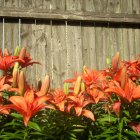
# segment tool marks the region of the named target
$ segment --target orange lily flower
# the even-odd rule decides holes
[[[48,98],[50,97],[46,96],[36,97],[34,91],[32,90],[27,90],[24,95],[25,96],[11,96],[9,99],[10,103],[11,102],[13,103],[8,105],[2,106],[0,107],[0,111],[7,109],[12,109],[16,111],[22,115],[23,117],[24,123],[26,127],[28,124],[29,119],[32,117],[39,111],[43,108],[49,107],[47,106],[46,106],[45,102],[50,99]]]
[[[32,58],[30,56],[27,52],[25,48],[23,47],[20,52],[19,57],[20,60],[21,58],[22,62],[20,62],[20,64],[22,68],[26,67],[30,65],[37,64],[41,64],[38,62],[33,61],[35,62],[31,62]]]
[[[4,70],[2,71],[6,71],[12,66],[14,66],[14,62],[22,62],[22,60],[17,58],[17,57],[12,56],[7,53],[3,56],[1,49],[0,51],[0,69]]]
[[[55,107],[61,111],[64,111],[65,109],[66,96],[63,90],[54,90],[56,91],[52,91],[51,96],[52,94],[52,98],[49,100],[53,105],[57,106]]]
[[[118,95],[129,102],[131,102],[136,99],[140,98],[140,84],[139,86],[135,86],[137,85],[133,82],[131,81],[133,80],[129,79],[125,82],[124,87],[124,89],[122,88],[118,82],[114,81],[112,81],[114,84],[114,86],[110,87],[104,91],[109,92],[110,92],[118,94]]]
[[[67,111],[70,113],[71,108],[73,107],[75,111],[77,116],[83,115],[84,116],[91,119],[91,120],[95,121],[95,119],[93,113],[91,111],[84,109],[83,108],[89,104],[94,102],[88,98],[86,100],[86,97],[84,95],[80,94],[76,95],[78,96],[72,95],[74,96],[71,95],[67,97],[68,103],[67,107]]]
[[[125,61],[125,64],[127,68],[128,74],[131,79],[135,81],[136,80],[140,78],[140,61],[136,60],[132,61],[128,61],[130,62]]]
[[[83,69],[84,69],[84,74],[82,76],[83,80],[87,86],[88,87],[90,87],[90,85],[101,83],[103,80],[106,80],[106,76],[105,76],[103,71],[98,71],[94,70],[90,71],[85,65]]]
[[[101,100],[106,98],[104,92],[96,88],[94,88],[90,90],[89,91],[88,93],[92,99],[96,104]]]

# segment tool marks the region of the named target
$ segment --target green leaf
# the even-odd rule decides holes
[[[102,122],[116,122],[117,118],[112,116],[107,116],[109,115],[105,116],[104,118],[101,118],[97,121]]]
[[[11,116],[18,119],[22,119],[22,115],[17,113],[11,113]]]
[[[41,129],[37,123],[29,121],[28,126],[28,127],[33,129],[37,131],[41,131]]]
[[[83,132],[85,130],[83,129],[73,129],[72,132]]]
[[[128,117],[130,117],[130,115],[129,111],[125,110],[122,112]]]
[[[119,131],[122,132],[123,126],[123,119],[120,120],[118,126],[119,124]]]

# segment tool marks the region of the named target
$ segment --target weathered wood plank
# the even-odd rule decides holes
[[[2,19],[0,19],[0,32],[1,30],[0,35],[0,49],[2,49]]]
[[[114,0],[116,1],[112,0],[108,0],[108,13],[119,13],[120,11],[120,0]]]
[[[95,8],[95,12],[101,12],[101,6],[102,8],[101,0],[93,0],[93,1]]]
[[[32,49],[33,45],[32,47],[32,24],[24,23],[23,24],[21,20],[21,34],[20,32],[21,36],[20,34],[21,38],[21,46],[19,47],[24,47],[28,50],[26,51],[29,52],[32,58],[33,57],[34,59],[34,51]],[[29,83],[34,85],[35,81],[33,80],[36,80],[32,77],[34,77],[33,73],[33,69],[35,69],[35,66],[30,66],[26,68],[24,68],[25,70],[26,75],[26,79]]]
[[[121,12],[122,14],[127,13],[128,4],[128,0],[121,0]]]
[[[72,8],[68,11],[58,10],[51,10],[51,11],[46,9],[42,10],[43,9],[37,10],[39,9],[27,9],[21,8],[23,9],[9,8],[1,8],[0,13],[0,17],[24,18],[35,19],[45,19],[62,20],[68,20],[85,21],[94,21],[107,22],[128,23],[140,23],[140,17],[137,13],[137,15],[133,14],[114,14],[116,13],[105,14],[99,13],[89,12],[73,11]]]
[[[82,31],[81,37],[82,35],[82,46],[83,52],[82,50],[83,65],[85,65],[91,69],[94,69],[92,68],[96,69],[96,51],[95,36],[95,23],[93,23],[89,25],[83,24],[82,25],[82,29],[81,33]],[[94,1],[89,0],[88,2],[85,0],[83,4],[83,10],[88,11],[95,11],[95,6],[93,2]],[[86,36],[89,35],[88,37]]]
[[[129,56],[130,51],[128,45],[128,29],[126,28],[124,28],[122,29],[123,33],[123,40],[124,54],[124,59],[126,60],[130,60],[130,54]]]
[[[32,0],[20,0],[19,3],[19,7],[24,8],[33,8],[34,6],[33,2],[36,2]]]
[[[69,75],[67,76],[71,77],[73,74],[73,73],[77,71],[77,72],[81,72],[83,66],[82,55],[82,49],[81,32],[81,23],[79,22],[73,24],[72,22],[68,22],[67,33],[67,47],[68,49],[67,58],[70,58],[69,63],[70,61],[69,68],[70,68]],[[79,0],[74,4],[73,3],[74,0],[68,0],[66,3],[67,7],[66,5],[67,9],[65,10],[80,10],[82,7],[81,1]]]
[[[75,0],[77,1],[73,0],[67,0],[66,3],[66,10],[70,11],[68,10],[77,11],[81,11],[83,2],[80,0]]]
[[[103,36],[102,31],[102,27],[96,27],[95,30],[95,36],[96,50],[96,54],[97,58],[96,56],[97,62],[97,69],[100,69],[98,70],[102,69],[103,64],[102,59],[102,52],[103,54],[102,50],[103,52],[102,45]]]
[[[134,14],[139,14],[140,12],[140,0],[133,0],[133,5],[132,3],[133,7],[132,12]]]
[[[85,25],[82,25],[82,43],[83,53],[82,51],[83,57],[82,56],[83,60],[83,64],[90,68],[90,69],[94,69],[92,68],[96,69],[96,54],[97,56],[96,52],[96,48],[95,37],[95,31],[94,22],[93,24],[89,26]],[[88,34],[88,38],[87,36]]]
[[[128,44],[129,50],[130,60],[133,60],[135,57],[135,49],[134,46],[135,48],[134,43],[134,30],[130,28],[128,28]]]
[[[132,3],[133,0],[129,0],[128,2],[127,0],[127,7],[126,11],[128,14],[132,14],[133,5],[133,1]]]
[[[41,80],[43,80],[46,74],[49,74],[51,77],[51,72],[50,68],[51,66],[50,61],[51,57],[50,40],[51,34],[50,25],[48,24],[41,24],[37,22],[36,24],[32,24],[32,45],[30,49],[31,55],[33,58],[33,60],[38,61],[42,64],[40,65],[33,65],[31,68],[31,82],[32,80],[33,84],[37,84],[34,82]]]
[[[52,30],[52,39],[53,53],[54,51],[53,55],[53,59],[54,61],[53,65],[54,81],[53,83],[55,87],[60,87],[62,85],[62,81],[66,78],[66,72],[67,58],[66,53],[67,55],[66,41],[65,36],[66,38],[65,26],[65,22],[59,24],[58,25],[54,24],[53,23]]]
[[[140,29],[134,29],[135,39],[134,37],[135,50],[136,53],[135,54],[136,58],[140,53]]]
[[[121,56],[121,60],[124,60],[124,52],[123,39],[123,34],[122,36],[123,32],[123,29],[122,28],[118,28],[117,39],[118,39],[117,43],[118,47],[117,45],[118,51],[119,51]]]
[[[65,10],[66,6],[64,5],[66,5],[65,0],[51,0],[51,9]]]
[[[41,8],[46,9],[50,9],[51,5],[51,0],[43,0],[42,5],[44,6]]]
[[[102,69],[105,69],[107,65],[106,62],[106,57],[107,59],[106,54],[106,53],[108,50],[107,49],[107,45],[106,41],[107,31],[105,27],[103,28],[102,29],[102,62],[103,66],[102,64]]]
[[[4,30],[5,37],[4,42],[5,42],[4,45],[5,48],[9,48],[8,49],[13,55],[15,47],[18,45],[18,32],[19,34],[18,29],[18,23],[6,23],[6,21],[5,19]]]
[[[83,0],[82,9],[84,11],[90,11],[95,12],[95,6],[93,2],[93,0]]]
[[[42,9],[43,5],[43,0],[35,0],[35,8],[38,9]]]

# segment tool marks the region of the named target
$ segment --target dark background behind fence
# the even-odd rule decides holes
[[[31,67],[26,71],[28,80],[32,83],[43,78],[46,74],[50,75],[54,87],[59,87],[64,79],[72,77],[73,73],[76,71],[81,73],[83,65],[85,65],[91,69],[102,69],[107,66],[106,62],[106,58],[110,58],[118,51],[119,51],[123,60],[135,59],[140,52],[140,0],[0,0],[0,44],[2,45],[3,18],[5,18],[5,22],[4,26],[5,30],[4,34],[5,38],[5,47],[9,49],[12,53],[14,48],[18,45],[19,25],[19,17],[21,20],[21,45],[27,48],[34,60],[42,63],[42,65],[35,65]]]

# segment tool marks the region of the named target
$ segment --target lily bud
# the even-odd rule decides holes
[[[69,92],[69,83],[64,83],[64,92],[67,96]]]
[[[22,71],[20,71],[18,82],[19,94],[22,95],[24,94],[25,86],[25,79],[24,72]]]
[[[5,48],[4,51],[4,56],[9,56],[9,52],[7,48]]]
[[[81,80],[82,80],[81,76],[78,76],[78,77],[75,84],[74,89],[74,93],[76,96],[79,92],[81,87]]]
[[[85,90],[85,83],[83,81],[81,84],[81,91],[84,92]]]
[[[86,77],[89,73],[89,71],[87,67],[85,66],[83,66],[83,72]]]
[[[125,89],[126,82],[128,81],[127,72],[126,66],[125,68],[124,66],[121,72],[121,85],[122,89]]]
[[[26,49],[23,47],[20,52],[19,57],[20,59],[24,59],[24,58],[26,54]]]
[[[20,47],[18,45],[15,49],[14,54],[14,56],[19,56],[20,51]]]
[[[14,66],[12,76],[13,74],[13,87],[17,87],[17,83],[19,71],[19,63],[17,61]]]
[[[50,76],[46,75],[44,80],[41,86],[40,93],[41,95],[39,96],[41,96],[45,95],[48,91],[50,86],[50,82],[49,77]]]
[[[118,51],[113,58],[112,61],[112,69],[114,73],[117,71],[119,63],[120,57],[120,55]]]

